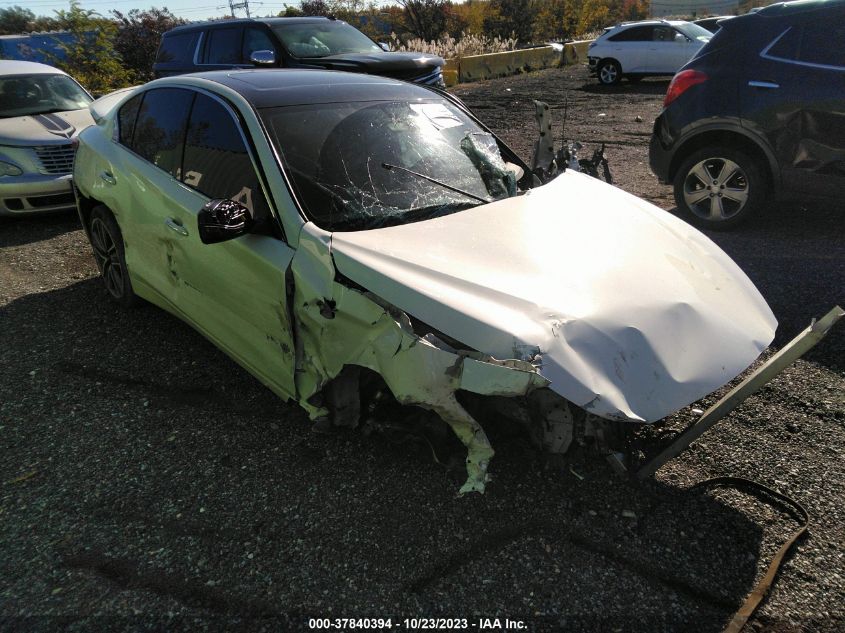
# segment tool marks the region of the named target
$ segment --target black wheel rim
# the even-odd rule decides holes
[[[92,247],[97,265],[101,272],[105,287],[112,296],[119,299],[123,296],[124,271],[115,241],[104,222],[99,218],[95,218],[92,222],[90,227]]]

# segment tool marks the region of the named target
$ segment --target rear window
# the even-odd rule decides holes
[[[199,31],[181,34],[171,35],[165,35],[163,38],[157,54],[156,63],[181,62],[188,62],[192,61],[194,52],[199,35]]]
[[[654,26],[649,25],[647,26],[638,26],[625,29],[616,34],[609,37],[608,40],[616,42],[621,41],[652,41],[653,37]]]

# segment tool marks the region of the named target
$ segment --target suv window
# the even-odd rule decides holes
[[[845,68],[845,47],[841,46],[845,38],[845,24],[830,22],[825,22],[790,27],[774,44],[768,51],[767,56],[785,60]]]
[[[199,31],[168,36],[163,37],[156,59],[156,63],[177,62],[188,62],[192,61],[194,52],[199,35]]]
[[[242,52],[242,60],[247,63],[249,62],[251,53],[261,50],[266,50],[275,51],[276,47],[270,36],[266,31],[253,27],[245,29]]]
[[[192,91],[175,88],[161,88],[145,92],[138,115],[132,142],[129,146],[140,156],[174,177],[178,177],[188,116],[194,95]]]
[[[626,29],[608,38],[609,41],[652,41],[653,37],[654,26],[651,25],[647,26],[637,26]]]
[[[208,39],[205,46],[204,62],[207,64],[237,64],[241,62],[241,40],[242,30],[238,27],[233,28],[223,28],[210,30],[207,35]]]
[[[232,199],[245,205],[252,213],[255,220],[269,219],[269,207],[237,123],[231,112],[217,100],[198,93],[190,117],[185,145],[182,182],[212,199]]]

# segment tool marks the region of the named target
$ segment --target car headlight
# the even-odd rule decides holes
[[[18,176],[22,174],[21,168],[16,165],[9,163],[0,161],[0,176]]]

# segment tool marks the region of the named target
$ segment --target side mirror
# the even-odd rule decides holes
[[[691,41],[688,37],[681,33],[676,33],[674,38],[676,43],[680,43],[684,44],[690,41]]]
[[[385,52],[389,52],[391,51],[390,44],[386,42],[378,42],[378,44]]]
[[[232,200],[222,199],[213,199],[203,206],[198,215],[198,230],[201,241],[205,244],[217,243],[229,240],[248,233],[252,227],[253,221],[249,211],[245,206]]]
[[[276,61],[276,56],[274,51],[270,50],[259,50],[251,52],[250,56],[250,62],[257,66],[268,66],[275,65]]]

